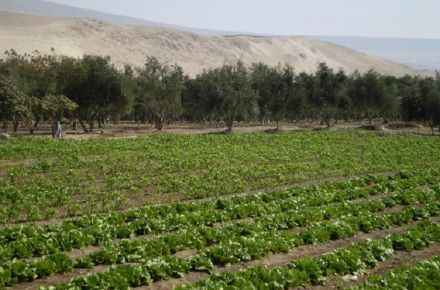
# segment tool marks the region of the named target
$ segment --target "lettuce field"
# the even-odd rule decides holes
[[[44,138],[15,138],[0,142],[0,289],[295,289],[440,289],[440,138],[393,134],[384,136],[357,130],[340,130],[319,132],[259,133],[235,135],[153,135],[139,138],[72,140],[57,141]]]

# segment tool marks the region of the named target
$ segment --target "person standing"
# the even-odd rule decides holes
[[[60,121],[58,120],[56,124],[55,131],[57,140],[58,139],[62,139],[62,127]]]

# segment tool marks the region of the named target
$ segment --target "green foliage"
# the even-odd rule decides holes
[[[440,225],[435,223],[423,222],[407,232],[384,238],[371,241],[369,240],[355,244],[343,249],[338,249],[332,252],[315,258],[311,257],[303,258],[293,261],[287,265],[275,268],[267,267],[252,267],[239,271],[226,272],[211,276],[206,280],[187,285],[180,285],[176,289],[211,289],[228,288],[232,289],[246,285],[247,289],[258,289],[265,288],[261,285],[277,285],[273,289],[283,289],[303,285],[319,285],[326,279],[335,275],[360,274],[369,269],[377,267],[378,262],[385,260],[393,255],[394,251],[399,251],[399,248],[394,248],[393,241],[397,239],[402,240],[412,240],[416,236],[416,240],[425,245],[431,242],[439,242]],[[396,275],[392,274],[384,279],[376,278],[358,289],[404,289],[436,289],[434,285],[438,285],[438,269],[437,260],[435,256],[435,263],[425,262],[422,267],[419,266],[415,269],[403,270]],[[423,279],[419,282],[428,288],[413,288],[415,284],[411,279],[418,276]],[[241,281],[247,281],[245,285]]]
[[[287,66],[283,68],[279,67],[270,67],[261,63],[257,64],[254,64],[251,70],[251,81],[253,89],[258,93],[258,103],[260,114],[260,120],[264,123],[271,119],[271,118],[277,122],[277,128],[279,128],[279,122],[283,120],[289,110],[289,106],[290,100],[294,98],[295,90],[294,85],[295,77],[293,68]]]
[[[138,118],[144,121],[147,119],[153,122],[158,130],[162,130],[167,118],[174,116],[178,116],[182,111],[181,102],[181,96],[183,89],[184,77],[182,68],[176,65],[172,66],[165,65],[161,63],[155,57],[149,57],[143,69],[137,71],[138,76],[135,78],[137,84],[134,111]]]
[[[110,58],[106,57],[92,56],[85,56],[81,59],[76,59],[64,57],[56,64],[57,78],[57,92],[67,97],[78,105],[77,113],[77,117],[85,121],[89,124],[89,130],[93,130],[96,119],[101,120],[108,114],[116,110],[124,111],[128,102],[127,96],[123,90],[121,76],[117,69],[110,63]]]
[[[76,110],[78,106],[71,100],[64,96],[46,95],[41,101],[41,105],[43,113],[50,118],[50,120],[60,119],[63,114],[72,112]]]
[[[214,135],[185,136],[167,135],[154,135],[147,138],[117,139],[68,140],[61,142],[39,138],[19,138],[0,143],[0,159],[7,160],[0,170],[6,174],[0,176],[0,192],[5,198],[0,199],[0,223],[10,222],[42,220],[49,218],[101,212],[126,208],[133,198],[141,197],[145,204],[158,199],[166,201],[222,196],[231,193],[270,187],[288,186],[300,181],[336,176],[360,175],[368,173],[403,169],[436,168],[440,155],[439,139],[397,135],[382,137],[372,133],[351,130],[322,132],[294,132],[283,134],[243,134],[222,136]],[[131,235],[121,230],[121,237]],[[78,207],[77,198],[85,201]]]
[[[421,79],[417,78],[410,80],[405,80],[405,88],[409,91],[403,95],[402,105],[403,115],[406,120],[426,122],[434,131],[434,127],[440,125],[440,75],[437,75],[437,79],[431,78],[427,78]]]
[[[355,73],[352,81],[352,85],[349,90],[349,93],[353,101],[353,105],[358,109],[358,113],[365,113],[369,120],[372,121],[373,116],[377,114],[384,107],[385,99],[385,85],[382,78],[379,74],[372,70],[371,70],[363,75],[357,74]]]
[[[260,259],[271,253],[285,253],[300,245],[327,242],[331,239],[341,239],[354,236],[360,231],[366,220],[371,221],[369,231],[375,231],[419,219],[440,215],[439,193],[428,189],[411,190],[413,204],[424,201],[428,204],[422,207],[409,207],[399,212],[378,216],[372,214],[386,209],[380,200],[366,200],[360,203],[349,201],[363,196],[363,189],[354,190],[352,186],[356,184],[366,184],[367,179],[371,182],[373,178],[369,177],[361,180],[324,185],[328,192],[316,190],[314,186],[302,188],[295,191],[262,193],[256,196],[240,196],[226,199],[222,203],[222,209],[218,208],[219,201],[211,201],[175,206],[180,220],[189,220],[197,214],[198,207],[204,219],[193,219],[193,224],[182,223],[183,229],[167,236],[149,240],[122,241],[111,244],[109,239],[102,248],[74,262],[63,254],[53,254],[47,258],[10,265],[6,263],[0,267],[12,271],[11,277],[18,281],[29,280],[71,270],[73,264],[78,268],[90,268],[96,265],[109,265],[131,263],[142,263],[142,269],[154,280],[166,279],[172,277],[179,277],[191,271],[211,272],[214,264],[225,265]],[[74,223],[67,223],[58,229],[53,226],[47,227],[45,231],[31,231],[31,227],[17,230],[9,229],[1,232],[3,243],[8,242],[2,247],[3,259],[8,259],[19,253],[17,249],[31,249],[30,245],[39,245],[39,252],[47,252],[47,241],[40,243],[36,241],[52,236],[51,243],[55,246],[56,240],[67,228],[73,230]],[[85,225],[99,219],[94,215],[91,220],[75,220],[78,230],[93,237],[108,236],[110,240],[116,237],[104,233],[104,229],[118,228],[118,222],[135,233],[133,227],[144,224],[138,219],[147,218],[148,209],[156,211],[156,215],[172,216],[173,209],[169,206],[146,208],[141,215],[134,215],[134,211],[118,215],[111,214],[102,217],[99,224],[93,223],[94,232],[90,232]],[[353,252],[341,253],[340,256],[345,262],[333,259],[325,260],[326,276],[337,268],[340,273],[344,269],[352,271],[363,271],[366,267],[373,267],[391,253],[383,248],[384,244],[370,243],[371,254],[362,257]],[[383,186],[369,189],[369,194],[374,195],[388,187],[401,189],[388,197],[395,200],[394,206],[405,202],[408,188],[417,187],[420,182],[426,182],[427,175],[416,173],[399,174],[404,178],[375,179]],[[396,250],[410,250],[426,248],[432,240],[440,240],[440,234],[434,231],[427,236],[421,236],[419,232],[413,231],[403,238],[399,235],[392,235],[386,245]],[[236,217],[235,212],[240,212],[242,208],[254,209],[254,222],[242,221],[219,228],[207,227],[199,223],[211,219],[224,221]],[[187,260],[179,258],[163,258],[184,249],[199,248],[198,254]],[[299,270],[306,271],[310,281],[315,284],[321,283],[323,275],[313,276],[308,259]],[[298,220],[303,220],[303,226],[309,226],[296,234],[281,231],[295,226]],[[171,231],[175,225],[175,220],[171,218],[168,223],[162,219],[163,224],[159,229]],[[70,242],[63,238],[60,248],[52,248],[53,253],[64,250],[63,246]],[[105,274],[96,279],[110,283],[106,277],[111,274]],[[335,188],[345,192],[345,201],[341,199],[341,193],[336,193]],[[148,218],[149,227],[156,228],[153,224]],[[20,257],[34,255],[31,251]],[[130,272],[137,268],[123,268]],[[84,281],[83,276],[74,282]],[[50,232],[61,229],[62,233]],[[320,237],[310,240],[310,236]]]
[[[194,93],[201,102],[204,112],[203,117],[208,117],[215,120],[224,120],[230,132],[233,126],[234,121],[241,120],[247,120],[257,113],[257,108],[256,103],[257,97],[257,93],[252,87],[248,70],[244,67],[243,63],[239,62],[235,65],[224,65],[220,68],[209,70],[197,76],[194,82],[190,83],[191,85],[189,92]]]
[[[400,268],[384,276],[374,276],[369,278],[367,282],[360,286],[351,288],[351,289],[356,290],[390,289],[430,289],[432,290],[440,288],[440,256],[435,256],[430,259],[421,262],[414,266]]]
[[[24,120],[28,118],[30,114],[29,102],[29,98],[26,96],[15,86],[7,79],[2,75],[0,73],[0,121],[12,121],[14,124],[14,131],[17,131],[19,122]]]
[[[246,121],[258,119],[264,124],[269,124],[272,119],[278,123],[284,120],[318,120],[330,126],[333,120],[357,121],[367,119],[371,122],[380,117],[385,123],[398,120],[423,122],[433,129],[440,124],[440,78],[412,76],[397,77],[377,74],[374,70],[363,73],[355,72],[349,75],[341,70],[336,72],[324,63],[320,63],[313,74],[301,72],[296,76],[292,67],[270,66],[262,63],[254,64],[248,68],[241,62],[207,70],[192,78],[188,77],[178,65],[168,65],[153,57],[148,57],[144,68],[136,69],[127,65],[122,69],[117,69],[108,57],[86,55],[79,59],[41,54],[37,51],[32,54],[21,55],[11,50],[6,52],[6,59],[0,63],[0,74],[8,78],[24,95],[29,96],[27,101],[29,113],[24,124],[33,118],[36,127],[40,119],[46,119],[41,102],[45,97],[65,95],[79,106],[71,117],[77,117],[85,130],[93,130],[96,120],[101,125],[107,118],[117,122],[121,119],[153,123],[160,130],[167,121],[182,120],[210,122],[223,120],[230,131],[235,121]],[[23,121],[16,117],[14,126]],[[13,119],[11,113],[7,113],[8,120]],[[85,128],[84,122],[89,123],[89,129]]]

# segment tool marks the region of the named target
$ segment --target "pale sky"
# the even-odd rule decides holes
[[[121,0],[50,0],[54,2],[111,13],[189,27],[228,31],[235,31],[268,34],[291,35],[330,35],[353,36],[386,37],[440,38],[440,0]]]

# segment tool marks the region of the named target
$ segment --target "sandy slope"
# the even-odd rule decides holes
[[[225,63],[232,63],[240,59],[247,64],[260,61],[272,65],[288,63],[294,67],[297,72],[304,71],[310,72],[314,70],[319,62],[324,61],[335,69],[341,68],[349,72],[357,69],[362,72],[373,68],[382,73],[399,75],[416,72],[405,66],[377,58],[334,44],[307,37],[266,37],[244,36],[202,36],[171,29],[118,25],[110,24],[95,20],[78,18],[74,19],[54,18],[27,15],[8,12],[0,12],[0,51],[14,47],[20,53],[35,51],[49,52],[51,47],[55,47],[56,53],[71,56],[80,56],[87,54],[109,55],[117,65],[130,64],[141,67],[148,55],[154,55],[165,61],[181,65],[185,71],[193,75],[200,72],[205,68],[220,66]]]

